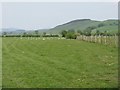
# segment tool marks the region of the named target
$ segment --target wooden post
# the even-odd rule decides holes
[[[84,40],[86,41],[86,36],[84,36]]]
[[[95,34],[94,38],[95,36],[95,42],[96,44],[96,39],[97,41],[96,36]]]
[[[112,44],[111,39],[111,35],[110,37],[110,41],[109,39],[110,45]]]
[[[105,46],[106,44],[106,34],[105,36]]]
[[[115,45],[117,48],[117,37],[116,33],[114,37],[115,41]]]
[[[82,34],[80,37],[80,40],[82,40]]]
[[[85,39],[85,35],[83,35],[83,42]]]
[[[99,33],[99,43],[101,43],[101,37]]]
[[[92,34],[90,37],[90,42],[92,42]]]
[[[101,34],[101,44],[103,43],[103,39],[102,41],[103,37]]]
[[[107,44],[108,39],[107,41],[108,37],[106,34],[106,46]]]
[[[86,42],[88,38],[87,37],[89,36],[86,36]]]
[[[82,36],[82,41],[83,39],[83,34]]]
[[[86,35],[85,37],[85,42],[86,40]]]

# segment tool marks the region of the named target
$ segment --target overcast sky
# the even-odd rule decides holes
[[[41,2],[37,3],[33,2],[29,3],[22,2],[14,3],[10,2],[12,3],[2,3],[2,20],[3,28],[17,28],[30,30],[33,29],[41,29],[45,28],[45,29],[54,27],[57,25],[65,23],[72,20],[79,19],[88,19],[99,20],[116,19],[118,18],[118,7],[117,2],[78,2],[75,3],[71,2]]]

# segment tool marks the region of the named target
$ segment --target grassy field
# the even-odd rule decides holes
[[[87,88],[92,88],[117,87],[118,81],[118,52],[117,48],[107,46],[99,44],[91,43],[82,41],[61,39],[60,40],[56,39],[47,39],[43,40],[41,39],[37,39],[29,40],[25,38],[22,39],[18,38],[3,38],[3,46],[2,50],[3,56],[2,55],[3,61],[3,78],[3,89],[4,87],[27,88],[77,88]]]
[[[0,38],[0,89],[2,89],[2,38]]]

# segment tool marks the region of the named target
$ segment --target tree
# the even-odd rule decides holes
[[[98,30],[96,30],[96,35],[99,35],[100,33],[100,31]]]
[[[64,29],[61,33],[63,38],[64,37],[65,37],[67,33],[66,29],[65,31]]]
[[[69,39],[76,39],[77,37],[77,35],[75,33],[69,32],[66,34],[66,38]]]
[[[69,39],[76,39],[77,37],[76,33],[75,35],[75,30],[74,29],[70,29],[70,31],[69,29],[66,35],[66,38]]]
[[[107,31],[105,29],[104,33],[105,37],[107,35]]]
[[[84,31],[84,35],[88,36],[92,36],[91,35],[92,30],[96,28],[96,26],[89,26],[91,27],[87,27]]]
[[[89,36],[91,35],[92,30],[87,29],[85,30],[84,31],[84,35]]]
[[[22,34],[25,36],[28,34],[25,32]]]
[[[101,23],[97,25],[99,26],[97,27],[102,27],[106,25],[102,23]]]
[[[35,30],[35,34],[38,35],[38,30]]]
[[[7,34],[7,32],[3,32],[3,36],[6,36]]]
[[[75,30],[73,29],[69,29],[68,32],[75,33]]]
[[[46,32],[43,32],[43,36],[46,36]]]
[[[78,33],[81,35],[83,35],[83,32],[81,30],[77,30],[77,34]]]

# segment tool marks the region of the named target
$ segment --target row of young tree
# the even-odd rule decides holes
[[[48,34],[45,32],[42,33],[44,34],[40,34],[36,29],[35,33],[26,33],[26,32],[19,34],[10,34],[6,32],[3,32],[2,37],[59,37],[59,35],[55,34]]]

